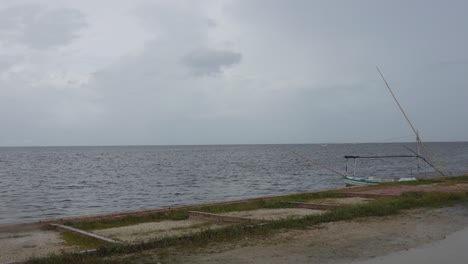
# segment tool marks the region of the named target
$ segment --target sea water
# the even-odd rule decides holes
[[[402,146],[415,148],[414,143],[394,143],[390,144],[340,144],[264,145],[161,146],[57,147],[0,147],[0,224],[29,222],[54,218],[138,210],[219,201],[320,190],[345,186],[341,177],[311,163],[295,154],[296,153],[342,172],[346,169],[344,155],[387,155],[412,154]],[[357,160],[355,176],[382,178],[414,177],[418,173],[416,158]],[[452,143],[427,143],[428,148],[433,152],[433,158],[446,174],[468,173],[468,143]],[[430,177],[435,175],[429,166],[421,164],[419,177]],[[352,175],[354,163],[349,163],[347,172]]]

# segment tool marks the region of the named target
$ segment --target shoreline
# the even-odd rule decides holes
[[[23,261],[38,256],[29,263],[70,263],[82,258],[88,262],[105,263],[125,263],[127,256],[138,259],[146,259],[149,255],[163,263],[183,263],[188,261],[187,257],[194,263],[203,263],[214,259],[228,263],[250,263],[244,260],[239,262],[232,261],[240,253],[232,253],[229,248],[243,248],[245,254],[254,256],[263,249],[259,245],[269,248],[259,263],[276,263],[275,253],[282,250],[284,255],[295,257],[287,253],[302,247],[301,256],[310,258],[309,240],[320,234],[321,241],[314,242],[314,247],[329,239],[340,239],[348,236],[345,232],[351,232],[358,237],[362,234],[375,234],[365,231],[374,226],[378,232],[385,230],[392,232],[392,236],[404,235],[412,230],[400,231],[410,221],[416,226],[421,219],[434,221],[423,233],[440,231],[439,238],[457,230],[445,227],[460,228],[468,227],[468,184],[466,175],[452,178],[426,180],[404,183],[393,183],[369,186],[359,186],[283,195],[268,196],[230,201],[200,204],[98,215],[63,218],[23,224],[0,225],[0,263]],[[276,244],[283,247],[272,249],[269,244],[263,246],[263,242],[280,237]],[[388,239],[378,238],[384,242],[379,256],[388,251]],[[421,242],[430,241],[419,237],[420,233],[415,233],[413,238]],[[335,245],[335,249],[350,247],[347,243]],[[336,260],[332,252],[325,253],[327,257]],[[87,252],[79,257],[72,252]],[[387,219],[391,228],[381,223]],[[218,255],[215,251],[223,251],[225,255]],[[318,246],[317,250],[326,251],[323,247]],[[203,252],[194,257],[193,252]],[[359,248],[352,253],[359,255]],[[442,209],[430,209],[440,205]],[[347,258],[347,261],[363,260]],[[290,240],[295,241],[292,245],[288,244]],[[459,221],[457,225],[447,225]],[[319,231],[325,227],[329,231]],[[365,240],[374,238],[360,237]],[[393,251],[400,247],[391,247]],[[455,203],[459,207],[451,207]],[[193,261],[199,257],[199,262]]]
[[[81,221],[86,221],[105,220],[116,219],[129,216],[142,216],[154,213],[162,213],[180,210],[189,210],[195,208],[207,206],[229,205],[247,203],[257,201],[266,201],[286,197],[292,195],[315,194],[332,191],[338,192],[362,188],[364,186],[351,186],[353,187],[334,188],[305,192],[276,195],[265,196],[235,200],[231,200],[218,202],[213,202],[175,206],[164,207],[144,210],[137,210],[91,215],[86,215],[66,217],[48,219],[25,223],[14,223],[0,224],[0,231],[11,230],[25,230],[37,228],[53,223],[59,223]]]

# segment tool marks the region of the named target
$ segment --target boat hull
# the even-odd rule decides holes
[[[349,186],[363,186],[374,185],[385,182],[390,182],[388,181],[378,181],[370,179],[360,178],[344,176],[343,179],[346,185]]]
[[[361,178],[346,176],[344,176],[343,179],[347,187],[348,186],[364,186],[380,184],[380,183],[393,182],[414,181],[418,179],[412,177],[410,178],[401,178],[397,180],[387,179],[377,179]]]

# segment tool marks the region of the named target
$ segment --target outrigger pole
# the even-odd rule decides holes
[[[421,148],[426,156],[427,160],[423,159],[423,160],[431,166],[439,176],[444,176],[444,174],[442,173],[434,166],[430,156],[429,152],[420,138],[419,133],[415,128],[402,107],[396,97],[385,78],[377,65],[376,68],[379,73],[385,84],[395,101],[397,105],[401,111],[409,125],[415,134],[416,136],[416,140],[417,144],[421,146]],[[419,155],[419,153],[415,153],[418,157],[418,161],[419,163],[419,158],[423,158]],[[418,149],[419,151],[419,146]]]
[[[376,156],[355,156],[347,155],[343,157],[347,159],[372,159],[389,158],[402,158],[419,157],[416,155],[394,155]]]

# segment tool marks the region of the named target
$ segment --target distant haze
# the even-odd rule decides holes
[[[375,68],[379,66],[425,141],[468,141],[468,15],[468,1],[394,0],[319,1],[305,0],[288,1],[284,0],[169,1],[139,0],[133,1],[1,0],[0,5],[0,146],[49,145],[104,145],[316,143],[412,141],[412,132],[386,89]]]

